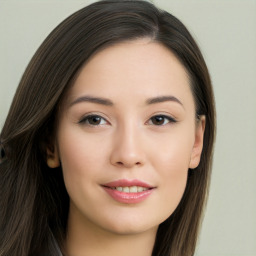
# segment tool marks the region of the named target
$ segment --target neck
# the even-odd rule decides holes
[[[66,243],[66,252],[68,256],[89,256],[94,255],[101,256],[105,255],[118,256],[122,255],[123,256],[139,255],[140,256],[151,256],[155,240],[157,229],[157,227],[147,230],[143,232],[133,233],[119,233],[100,228],[89,221],[88,220],[78,221],[78,216],[71,216],[70,214],[68,221],[68,225]]]

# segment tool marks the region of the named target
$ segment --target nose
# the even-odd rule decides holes
[[[139,132],[134,129],[125,128],[115,133],[113,141],[113,145],[111,153],[110,160],[111,164],[118,167],[127,168],[131,168],[136,167],[143,166],[145,162],[145,152],[144,152],[142,143],[143,141],[140,137],[140,136]]]

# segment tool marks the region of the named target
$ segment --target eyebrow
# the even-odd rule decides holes
[[[89,96],[82,96],[73,101],[70,105],[70,107],[74,105],[79,103],[86,102],[94,103],[107,106],[112,106],[115,104],[110,100],[105,98]],[[150,98],[146,100],[146,104],[148,105],[165,102],[169,101],[179,103],[182,107],[183,105],[179,99],[175,97],[170,95],[167,96],[161,96]]]
[[[78,98],[70,104],[70,107],[78,103],[84,102],[88,102],[95,103],[107,106],[112,106],[114,105],[112,101],[108,99],[98,97],[88,96],[83,96]]]
[[[149,104],[161,103],[163,102],[170,101],[178,103],[183,107],[184,107],[181,101],[177,98],[173,96],[161,96],[157,97],[154,97],[147,100],[146,103]]]

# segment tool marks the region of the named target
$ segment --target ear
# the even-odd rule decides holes
[[[60,166],[59,154],[58,153],[57,146],[55,145],[47,145],[46,150],[47,163],[48,167],[52,168],[56,168]]]
[[[205,116],[200,116],[200,120],[198,121],[196,125],[195,138],[194,144],[192,149],[190,162],[189,167],[190,169],[194,169],[195,168],[199,165],[202,151],[203,149],[203,140],[204,136],[205,126],[206,121]]]

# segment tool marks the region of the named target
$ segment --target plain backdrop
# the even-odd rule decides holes
[[[159,7],[165,9],[179,18],[188,28],[197,41],[202,51],[210,71],[215,92],[218,124],[213,171],[210,195],[196,256],[256,256],[256,0],[225,0],[221,1],[205,0],[155,0],[154,3]],[[14,94],[22,74],[31,57],[40,44],[54,27],[70,14],[94,1],[62,0],[15,0],[0,0],[0,130],[3,125]]]

